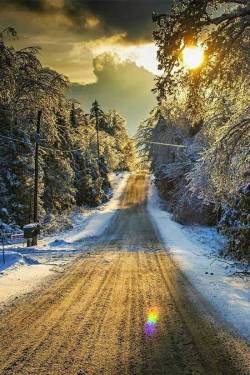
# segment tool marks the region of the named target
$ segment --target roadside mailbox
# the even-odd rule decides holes
[[[40,223],[32,223],[25,225],[23,228],[24,234],[24,238],[27,239],[27,246],[28,246],[32,245],[33,239],[37,237],[40,233],[41,228]]]

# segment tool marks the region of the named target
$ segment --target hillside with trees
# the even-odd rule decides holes
[[[2,229],[6,224],[14,226],[22,226],[33,220],[34,171],[35,143],[39,144],[38,204],[39,222],[49,223],[59,215],[84,204],[97,205],[107,200],[110,186],[108,178],[108,172],[129,170],[133,167],[134,159],[133,141],[128,137],[125,120],[114,110],[104,113],[97,102],[99,112],[97,117],[93,115],[93,107],[89,109],[89,113],[84,112],[74,100],[66,98],[65,91],[69,85],[67,78],[57,72],[43,66],[40,62],[38,56],[39,49],[35,47],[30,47],[20,50],[15,50],[6,44],[6,38],[17,36],[14,29],[8,28],[0,34],[0,138],[1,142],[0,151],[1,168],[0,177],[0,222]],[[39,140],[36,131],[39,110],[41,118]]]
[[[137,135],[137,139],[143,161],[150,166],[156,177],[156,183],[161,194],[166,199],[169,209],[176,220],[184,224],[198,223],[217,226],[220,231],[230,238],[225,254],[231,254],[239,259],[250,260],[249,244],[250,240],[250,181],[249,146],[250,142],[249,91],[249,1],[238,1],[206,0],[197,2],[192,0],[180,1],[175,0],[170,14],[154,15],[155,26],[154,37],[158,50],[159,69],[164,73],[156,79],[155,92],[158,98],[158,105],[151,113],[148,119],[141,124]],[[183,65],[182,54],[185,48],[199,45],[204,51],[204,60],[202,65],[195,69],[188,69]],[[178,146],[165,146],[158,143],[174,144]]]

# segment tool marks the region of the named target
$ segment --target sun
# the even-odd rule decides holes
[[[202,65],[202,64],[204,60],[204,50],[200,47],[196,46],[194,47],[185,47],[182,53],[183,61],[184,65],[188,68],[191,69],[195,69]]]

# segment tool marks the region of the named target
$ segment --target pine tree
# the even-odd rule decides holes
[[[101,122],[104,118],[104,113],[102,109],[100,107],[99,103],[95,100],[92,105],[90,112],[90,118],[95,120],[96,137],[97,147],[97,157],[99,160],[100,156],[100,141],[99,137],[100,125],[100,120]]]

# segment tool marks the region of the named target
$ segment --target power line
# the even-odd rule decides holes
[[[157,145],[168,146],[182,148],[186,148],[189,146],[183,145],[171,144],[158,142],[146,141],[144,141],[144,143],[155,144]]]
[[[32,144],[27,142],[27,141],[18,140],[18,139],[6,136],[0,135],[1,138],[8,139],[12,141],[18,142],[24,144],[31,146]]]
[[[60,152],[67,153],[75,152],[80,151],[84,151],[84,149],[82,148],[76,149],[64,150],[56,148],[54,148],[40,145],[42,146],[40,147],[48,150]]]
[[[40,145],[41,147],[42,148],[53,151],[67,153],[75,152],[79,151],[83,151],[84,149],[82,148],[66,150],[44,146]],[[167,146],[181,148],[186,148],[189,146],[183,145],[172,144],[159,142],[148,141],[144,141],[144,143],[153,144],[164,146]],[[31,146],[32,144],[22,140],[19,140],[19,139],[6,136],[0,135],[1,138],[8,139],[12,141],[14,141]]]
[[[81,151],[85,150],[83,148],[73,149],[68,150],[64,150],[56,148],[49,147],[40,145],[40,147],[48,150],[60,152],[69,153],[74,152]],[[20,143],[25,144],[29,146],[34,145],[32,144],[27,142],[16,138],[0,135],[0,138],[8,139],[9,140]]]

